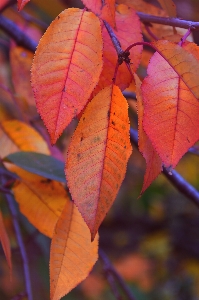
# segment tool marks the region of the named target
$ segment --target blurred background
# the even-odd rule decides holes
[[[114,204],[100,228],[100,248],[104,250],[118,271],[128,284],[137,300],[199,300],[199,209],[188,199],[178,192],[164,176],[160,175],[140,198],[139,197],[142,187],[145,170],[145,161],[134,146],[134,152],[130,159],[126,176],[117,198]],[[34,298],[38,300],[49,300],[49,273],[48,269],[49,261],[50,240],[38,232],[27,220],[24,216],[20,215],[20,221],[22,228],[23,236],[29,259]],[[41,23],[30,27],[37,31],[31,31],[31,36],[37,41],[52,20],[64,9],[68,7],[83,7],[81,1],[53,0],[31,0],[20,15],[15,8],[8,8],[2,13],[22,26],[30,26],[27,16],[31,15]],[[12,225],[12,220],[1,195],[0,204],[5,217],[5,224],[11,240],[14,271],[12,283],[9,279],[9,272],[3,251],[0,247],[0,300],[18,300],[26,299],[20,292],[24,290],[22,261]],[[68,300],[80,299],[87,300],[110,300],[115,299],[111,292],[103,273],[101,262],[97,262],[89,277],[63,299]],[[8,37],[0,30],[0,103],[5,103],[8,96],[1,86],[11,87],[9,47]],[[176,169],[183,177],[199,190],[199,156],[189,153],[182,158]],[[188,20],[199,21],[199,0],[175,0],[178,17]],[[69,141],[76,124],[73,122],[58,142],[58,146],[65,157]],[[129,113],[132,127],[137,128],[136,103],[134,99],[129,99]],[[138,73],[142,79],[146,72],[146,61],[153,54],[145,52],[143,56],[143,60]],[[145,2],[159,6],[158,2],[149,0]],[[199,42],[198,33],[193,36],[195,43]],[[134,91],[133,84],[128,91]],[[18,298],[14,296],[18,294]]]

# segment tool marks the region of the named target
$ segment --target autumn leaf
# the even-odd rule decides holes
[[[34,59],[32,69],[32,86],[36,101],[37,108],[50,134],[52,143],[55,143],[57,139],[70,122],[79,114],[86,104],[93,90],[97,83],[102,67],[102,41],[100,23],[98,18],[91,12],[74,8],[71,8],[64,11],[53,21],[40,41]]]
[[[9,3],[9,0],[1,0],[0,6],[0,10],[6,5]]]
[[[181,47],[170,42],[166,41],[158,41],[155,45],[161,54],[155,53],[151,60],[147,70],[148,75],[144,80],[142,86],[142,91],[144,106],[144,114],[143,123],[144,129],[165,166],[174,168],[180,159],[187,151],[199,138],[196,129],[199,125],[198,115],[199,113],[199,86],[197,76],[197,72],[199,65],[199,54],[198,47],[192,43]]]
[[[45,141],[37,131],[30,126],[20,121],[16,120],[8,120],[10,121],[5,121],[1,122],[0,131],[0,141],[1,153],[1,157],[5,158],[4,157],[10,154],[21,150],[22,151],[31,151],[43,153],[48,154],[50,154],[47,144]]]
[[[99,17],[104,20],[108,22],[112,27],[115,27],[115,0],[107,0],[103,1],[99,0],[82,0],[82,1],[87,8],[89,9]]]
[[[138,144],[139,150],[142,154],[146,161],[146,170],[144,178],[143,186],[140,194],[144,194],[143,193],[150,185],[157,176],[161,173],[162,169],[162,163],[160,158],[151,143],[151,142],[143,129],[143,117],[144,111],[142,95],[141,90],[141,82],[139,78],[136,74],[134,74],[134,78],[136,83],[136,95],[137,99],[138,121],[138,137],[139,135]]]
[[[154,5],[143,0],[117,0],[117,3],[121,4],[122,3],[128,6],[133,8],[135,11],[150,14],[155,16],[164,17],[168,17],[168,16],[167,12],[160,8]],[[150,28],[153,34],[158,37],[161,38],[166,35],[169,35],[173,33],[173,31],[172,27],[167,25],[158,24],[152,23],[154,24],[151,24]],[[150,40],[153,38],[151,36],[146,29],[146,24],[142,24],[142,31],[145,36]]]
[[[11,254],[10,243],[8,235],[3,221],[3,217],[1,211],[0,212],[0,239],[4,253],[6,257],[7,262],[10,270],[10,275],[12,271],[12,267]]]
[[[128,105],[126,100],[117,86],[109,86],[104,89],[97,95],[93,99],[88,105],[84,113],[81,118],[77,128],[73,136],[69,147],[66,165],[66,175],[70,192],[73,200],[87,224],[91,232],[92,241],[93,240],[100,224],[103,220],[115,199],[126,172],[126,165],[132,150],[129,138],[129,132]]]
[[[169,16],[170,17],[176,17],[176,6],[172,0],[158,0],[158,1],[162,7],[167,13]]]
[[[28,180],[25,172],[19,170],[17,172],[21,179],[17,181],[13,188],[14,195],[17,202],[19,206],[21,212],[29,221],[32,224],[41,232],[49,237],[53,238],[52,237],[55,226],[68,198],[68,195],[64,188],[62,184],[55,181],[51,181],[47,179],[38,176],[34,174],[34,176],[28,178]]]
[[[18,0],[17,5],[18,11],[21,11],[24,7],[30,0]]]
[[[124,50],[130,45],[136,42],[141,42],[142,38],[139,18],[137,17],[136,12],[132,9],[124,5],[118,5],[116,11],[116,26],[117,30],[112,29],[121,44],[121,48]],[[97,88],[95,90],[95,94],[100,90],[105,87],[111,84],[114,76],[116,65],[118,60],[118,56],[107,31],[104,25],[102,31],[104,44],[103,57],[104,63],[102,72],[99,81]],[[131,74],[129,72],[127,67],[125,63],[119,66],[116,79],[116,85],[120,87],[121,91],[127,88],[133,79]],[[131,60],[131,66],[132,72],[135,72],[140,63],[142,48],[142,46],[138,46],[133,48],[131,52],[129,57]]]
[[[90,239],[90,232],[77,208],[75,206],[71,201],[67,200],[65,207],[56,225],[51,245],[50,256],[50,296],[51,300],[58,300],[65,295],[87,277],[98,258],[98,234],[92,243]]]

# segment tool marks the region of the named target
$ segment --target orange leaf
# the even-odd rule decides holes
[[[143,115],[144,111],[142,95],[140,87],[141,87],[141,82],[139,78],[136,74],[134,74],[134,78],[136,83],[136,93],[137,101],[138,119],[139,129],[138,127],[139,143],[138,141],[139,150],[142,154],[146,161],[146,171],[145,173],[143,186],[141,192],[141,194],[146,190],[157,176],[161,173],[162,169],[162,163],[160,158],[151,143],[151,142],[143,129]]]
[[[50,154],[47,144],[41,136],[36,130],[24,123],[20,121],[16,120],[10,120],[8,121],[3,121],[1,124],[0,131],[0,135],[1,157],[3,158],[9,154],[19,151],[31,151],[38,152],[46,154]]]
[[[199,126],[199,104],[198,100],[199,96],[199,86],[197,73],[199,68],[199,48],[192,43],[183,46],[184,48],[167,41],[160,41],[154,44],[159,50],[164,57],[163,59],[157,52],[153,56],[148,67],[148,75],[143,82],[142,87],[142,92],[145,112],[143,122],[144,129],[164,164],[168,167],[175,167],[180,159],[195,142],[199,139],[199,135],[196,130]]]
[[[112,27],[115,27],[115,0],[103,0],[105,1],[97,0],[82,0],[82,1],[87,8],[89,9],[99,17],[104,20],[108,22]]]
[[[65,295],[87,277],[98,257],[98,235],[91,244],[90,233],[81,215],[78,210],[72,202],[68,200],[64,209],[57,223],[51,244],[50,259],[50,288],[51,300],[58,300]]]
[[[68,153],[66,167],[66,175],[68,180],[68,184],[73,200],[78,207],[91,232],[92,241],[99,227],[114,201],[125,175],[127,162],[132,151],[129,136],[129,132],[128,105],[126,100],[117,86],[108,86],[97,94],[89,104],[81,118],[79,123],[70,143]]]
[[[11,251],[10,246],[10,242],[4,225],[3,218],[1,211],[0,212],[0,239],[4,253],[6,257],[7,262],[10,270],[10,274],[12,270]]]
[[[53,235],[54,228],[63,209],[68,198],[68,194],[66,192],[64,188],[60,183],[43,178],[36,175],[32,176],[28,181],[26,174],[29,172],[21,172],[18,170],[18,174],[21,178],[22,181],[19,181],[14,185],[13,190],[15,198],[19,206],[21,213],[26,216],[30,223],[31,223],[41,232],[51,238]]]
[[[169,17],[176,17],[176,6],[173,2],[172,0],[158,0],[158,1],[162,7],[167,13]]]
[[[19,12],[20,11],[24,8],[24,7],[30,0],[18,0],[17,7]]]
[[[130,45],[136,42],[141,42],[142,38],[139,18],[137,17],[136,12],[132,9],[124,5],[118,5],[116,12],[116,25],[117,31],[113,29],[114,32],[121,44],[122,49],[124,50]],[[96,93],[103,88],[111,84],[114,76],[115,68],[117,63],[118,57],[109,35],[104,25],[103,27],[102,34],[103,34],[104,46],[104,50],[103,54],[104,64],[103,68],[98,85],[94,93]],[[132,77],[127,68],[125,63],[120,66],[117,74],[116,83],[122,90],[126,89],[132,81]],[[131,67],[132,71],[135,72],[140,63],[142,48],[142,46],[138,46],[133,48],[129,56],[132,62]]]
[[[10,54],[10,59],[12,75],[12,80],[16,94],[25,100],[25,102],[35,106],[35,102],[32,90],[30,83],[30,71],[32,63],[33,56],[32,52],[29,51],[21,47],[11,47]]]
[[[79,114],[86,104],[99,78],[102,67],[102,44],[101,29],[99,19],[91,12],[74,8],[71,8],[64,11],[53,21],[40,41],[34,59],[32,69],[32,86],[36,101],[37,108],[50,134],[52,143],[55,143],[57,139],[68,124]]]

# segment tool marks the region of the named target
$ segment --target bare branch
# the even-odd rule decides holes
[[[21,254],[23,263],[24,273],[25,282],[27,295],[28,300],[33,300],[31,285],[30,277],[30,273],[29,269],[28,260],[25,248],[23,241],[21,232],[17,217],[17,211],[15,207],[15,201],[13,195],[9,194],[5,194],[6,199],[11,213],[14,227],[17,239],[18,244],[20,249]]]
[[[127,299],[132,300],[136,300],[136,299],[132,293],[132,292],[127,285],[123,279],[119,274],[112,264],[107,256],[104,252],[103,250],[99,249],[99,256],[103,264],[105,271],[106,269],[107,274],[112,274],[115,278],[117,280],[126,296]]]
[[[37,42],[30,38],[12,21],[1,15],[0,16],[0,28],[4,30],[8,35],[14,39],[17,44],[24,47],[33,52],[35,52],[37,46]]]
[[[163,167],[163,173],[177,190],[183,194],[188,198],[198,207],[199,207],[199,192],[190,184],[176,171],[174,170],[170,171]],[[130,136],[131,140],[136,147],[138,147],[138,134],[136,130],[131,128],[130,131]]]
[[[197,30],[199,30],[199,22],[195,22],[191,21],[183,20],[176,18],[167,18],[155,16],[140,12],[137,12],[137,14],[142,22],[145,23],[155,23],[164,25],[168,25],[170,26],[183,28],[187,29],[191,28]]]

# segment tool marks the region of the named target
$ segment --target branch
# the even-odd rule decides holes
[[[37,42],[27,36],[14,22],[1,15],[0,16],[0,28],[4,30],[4,32],[5,32],[14,39],[17,44],[24,47],[33,52],[35,52],[37,46]]]
[[[136,300],[136,299],[132,293],[132,292],[127,285],[123,279],[116,270],[103,250],[99,249],[99,256],[103,264],[105,270],[107,274],[112,274],[118,282],[120,285],[127,298],[127,299],[132,300]]]
[[[8,203],[9,208],[11,213],[14,227],[16,235],[22,258],[24,271],[25,282],[27,295],[27,299],[29,300],[33,300],[32,292],[31,287],[30,274],[29,269],[28,260],[25,248],[23,241],[21,232],[19,224],[17,218],[17,211],[15,207],[15,201],[13,195],[9,194],[5,194],[6,199]]]
[[[168,171],[164,166],[163,168],[163,173],[176,189],[183,194],[189,198],[198,208],[199,206],[199,192],[190,184],[176,171],[174,170],[172,170],[172,176],[170,170]],[[130,136],[131,140],[138,149],[138,134],[136,130],[131,128],[130,131]]]
[[[142,22],[147,23],[155,23],[164,25],[168,25],[170,26],[183,28],[187,29],[191,28],[197,30],[199,30],[199,22],[195,22],[191,21],[183,20],[176,18],[172,18],[160,17],[140,12],[137,12],[137,14]]]

